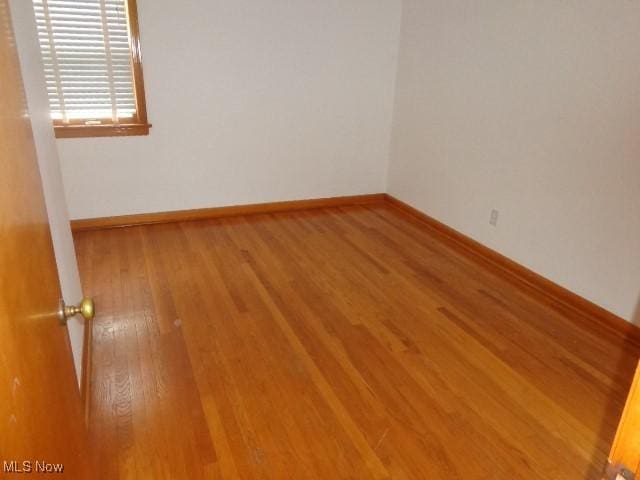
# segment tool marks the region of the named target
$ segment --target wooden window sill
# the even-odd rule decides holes
[[[122,136],[143,136],[149,134],[150,124],[120,124],[116,125],[76,125],[54,126],[55,138],[78,138],[99,137]]]

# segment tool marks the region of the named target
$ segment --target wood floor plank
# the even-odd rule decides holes
[[[602,327],[552,305],[461,252],[410,217],[384,205],[367,205],[75,233],[84,290],[96,299],[90,408],[92,437],[100,446],[98,471],[102,479],[154,478],[181,479],[500,479],[599,478],[640,352]]]

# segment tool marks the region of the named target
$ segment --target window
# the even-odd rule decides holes
[[[44,64],[51,115],[57,138],[148,134],[150,126],[147,121],[137,18],[136,0],[33,0],[36,16],[38,35]]]

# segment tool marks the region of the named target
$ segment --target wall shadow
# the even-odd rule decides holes
[[[635,325],[640,326],[640,295],[639,293],[638,300],[636,306],[635,311],[632,317],[632,321]]]

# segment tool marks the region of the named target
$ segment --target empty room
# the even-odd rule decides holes
[[[0,0],[0,478],[223,480],[412,480],[635,480],[640,474],[640,1],[627,0]]]

